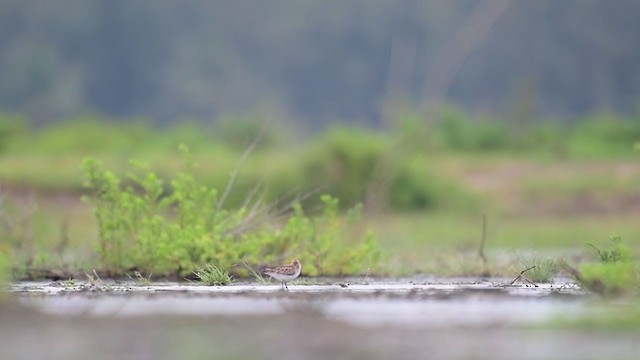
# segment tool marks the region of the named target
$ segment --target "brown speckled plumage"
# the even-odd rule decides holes
[[[286,282],[293,280],[299,276],[301,271],[301,266],[300,262],[296,259],[294,259],[291,264],[278,266],[273,268],[266,268],[264,271],[265,274],[270,276],[275,279],[281,281],[283,288],[288,289]]]

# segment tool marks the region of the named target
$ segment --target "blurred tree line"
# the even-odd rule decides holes
[[[211,119],[224,115],[259,111],[305,119],[309,125],[339,119],[363,122],[380,122],[384,102],[392,96],[415,106],[425,101],[425,88],[433,61],[479,5],[478,1],[423,1],[357,0],[346,1],[276,0],[253,1],[91,0],[2,0],[0,10],[0,111],[21,113],[41,123],[92,111],[112,117],[147,116],[166,123],[184,117]],[[500,113],[526,119],[536,114],[577,114],[603,109],[634,114],[640,94],[640,3],[636,0],[553,0],[527,1],[513,0],[457,70],[445,97],[473,112]]]

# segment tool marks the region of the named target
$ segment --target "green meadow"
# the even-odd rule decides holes
[[[144,119],[110,119],[87,115],[44,127],[32,127],[27,119],[14,115],[0,116],[0,182],[1,186],[0,245],[14,279],[78,276],[93,271],[116,277],[134,272],[161,277],[188,277],[195,270],[211,264],[237,276],[250,275],[243,263],[255,266],[300,257],[308,275],[342,275],[365,274],[398,276],[419,273],[454,276],[477,275],[513,276],[530,264],[558,258],[574,266],[595,258],[587,243],[606,248],[612,236],[620,236],[633,255],[640,251],[640,152],[633,149],[640,136],[640,119],[606,114],[562,121],[540,120],[521,124],[511,120],[473,117],[451,108],[436,115],[398,114],[386,129],[338,125],[311,132],[286,122],[264,122],[257,118],[230,118],[213,123],[186,120],[164,127]]]

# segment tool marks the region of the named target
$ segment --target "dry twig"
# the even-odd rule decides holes
[[[510,286],[514,286],[512,285],[520,279],[522,279],[524,280],[535,287],[538,287],[538,285],[529,279],[525,276],[524,277],[524,273],[531,270],[535,268],[536,266],[534,265],[520,272],[520,274],[508,285]]]
[[[483,264],[486,265],[487,263],[487,259],[485,254],[484,253],[484,248],[486,241],[487,223],[487,219],[486,214],[482,214],[482,230],[479,249],[478,250],[478,255],[482,260]]]

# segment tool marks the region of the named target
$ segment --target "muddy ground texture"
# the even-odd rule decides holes
[[[189,283],[168,283],[104,282],[93,284],[82,282],[40,282],[16,283],[10,286],[11,295],[0,306],[0,344],[3,359],[342,359],[596,359],[632,359],[640,353],[639,331],[610,332],[593,329],[556,328],[548,325],[559,318],[574,318],[602,310],[603,305],[566,279],[536,287],[523,283],[510,284],[510,279],[453,279],[412,278],[399,280],[367,279],[314,280],[312,285],[289,285],[289,291],[282,291],[277,284],[236,283],[228,286],[201,286]]]

